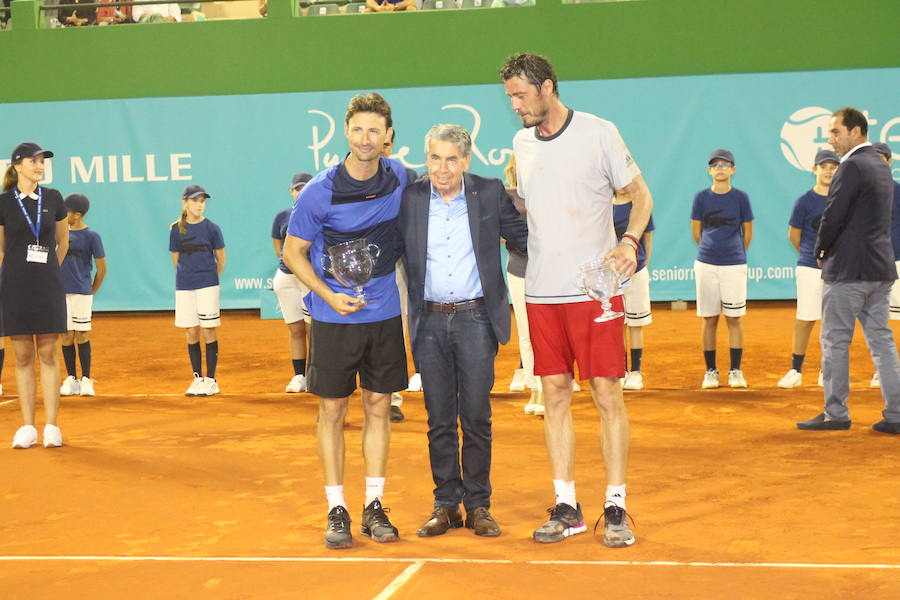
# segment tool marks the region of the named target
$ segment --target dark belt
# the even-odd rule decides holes
[[[425,303],[426,310],[448,314],[452,314],[477,308],[485,305],[484,297],[476,299],[452,303],[442,303],[427,301]]]

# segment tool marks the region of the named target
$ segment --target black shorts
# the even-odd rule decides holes
[[[405,389],[407,385],[407,369],[405,345],[401,319],[400,316],[382,321],[358,324],[339,324],[313,320],[310,335],[309,364],[307,376],[309,392],[324,398],[342,398],[350,395],[356,388],[356,378],[359,373],[359,387],[378,393],[391,393]]]

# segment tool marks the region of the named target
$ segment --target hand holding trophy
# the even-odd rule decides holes
[[[612,258],[606,259],[599,257],[583,263],[580,267],[579,278],[579,286],[581,290],[594,300],[601,302],[603,313],[593,320],[596,322],[604,322],[623,317],[625,313],[612,310],[611,298],[621,293],[621,290],[630,284],[630,279],[623,279],[615,269],[615,263]]]
[[[322,266],[324,270],[332,274],[342,286],[355,290],[357,299],[360,305],[364,305],[371,301],[364,296],[364,287],[371,280],[374,270],[375,260],[380,254],[380,248],[374,244],[366,244],[365,239],[357,239],[333,245],[327,248],[327,256],[322,256]]]

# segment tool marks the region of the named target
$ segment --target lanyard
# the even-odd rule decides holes
[[[22,201],[22,197],[17,189],[13,187],[14,195],[22,211],[30,230],[31,230],[36,239],[36,243],[40,246],[40,239],[39,239],[41,223],[42,199],[42,190],[38,185],[37,190],[38,195],[36,217],[36,226],[30,217]]]

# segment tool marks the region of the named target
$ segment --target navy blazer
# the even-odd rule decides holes
[[[494,333],[500,343],[506,343],[510,336],[510,315],[508,294],[500,258],[500,237],[504,238],[517,250],[523,253],[527,252],[527,224],[519,215],[500,180],[464,173],[465,194],[471,237],[485,302]],[[420,316],[425,309],[424,295],[431,183],[426,177],[408,186],[404,192],[399,213],[398,222],[404,246],[404,267],[407,275],[409,331],[413,353],[416,349],[416,333]]]
[[[856,150],[841,163],[833,178],[819,228],[815,256],[823,261],[822,279],[826,281],[894,281],[897,277],[890,231],[893,194],[893,178],[889,166],[870,145]]]

